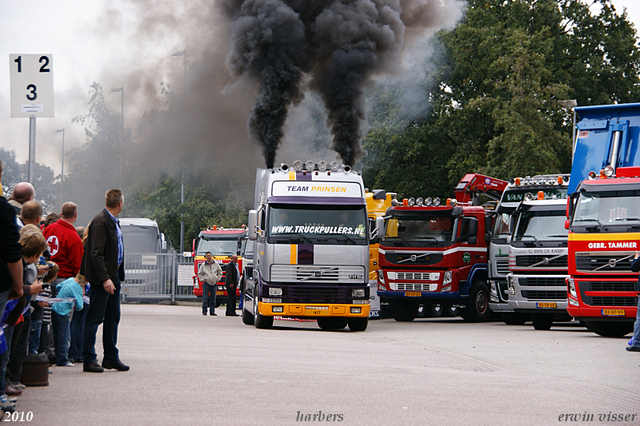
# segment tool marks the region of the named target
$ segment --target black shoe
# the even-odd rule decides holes
[[[627,351],[631,351],[640,352],[640,347],[634,346],[627,346],[626,349]]]
[[[91,361],[93,362],[85,363],[83,365],[83,371],[86,372],[102,373],[104,370],[104,368],[100,366],[97,362],[98,361]]]
[[[217,316],[217,314],[215,313],[210,313],[211,316]]]
[[[239,316],[239,315],[234,313],[232,314],[226,314],[226,316]]]
[[[205,316],[207,315],[206,312],[203,312],[202,315]]]
[[[129,371],[130,367],[124,364],[119,360],[115,361],[103,360],[102,367],[106,369],[115,369],[118,371]]]

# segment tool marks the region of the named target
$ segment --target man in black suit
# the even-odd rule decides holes
[[[239,271],[237,265],[238,258],[235,254],[231,258],[229,263],[226,268],[226,272],[225,283],[228,295],[226,311],[226,316],[238,316],[235,311],[236,307],[236,291],[239,281]]]
[[[88,234],[80,271],[91,284],[90,293],[90,303],[85,324],[83,344],[83,358],[84,362],[83,371],[101,373],[105,368],[128,372],[129,368],[120,361],[117,346],[117,330],[120,318],[120,293],[121,283],[124,279],[124,245],[118,217],[123,208],[124,199],[121,189],[112,189],[106,192],[106,208],[93,218],[87,230]],[[102,366],[98,365],[95,344],[97,328],[103,322],[103,337],[104,355]]]

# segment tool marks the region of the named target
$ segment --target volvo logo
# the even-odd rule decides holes
[[[416,255],[411,255],[411,261],[414,262],[416,261]]]
[[[615,259],[610,259],[608,262],[608,266],[612,268],[614,268],[616,266],[617,262],[617,260]]]

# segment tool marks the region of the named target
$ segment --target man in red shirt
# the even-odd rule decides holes
[[[75,277],[79,272],[84,250],[81,239],[75,229],[74,224],[77,219],[77,205],[72,202],[65,202],[62,207],[60,219],[47,227],[44,231],[44,235],[47,240],[52,261],[58,264],[60,270],[58,274],[58,279],[52,283],[52,291],[55,292],[55,286],[60,282],[68,278]]]

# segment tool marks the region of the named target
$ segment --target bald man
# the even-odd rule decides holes
[[[26,202],[34,199],[35,194],[35,190],[32,184],[28,182],[21,182],[16,184],[12,192],[11,198],[9,199],[9,203],[13,206],[16,212],[16,216],[20,215],[22,207]]]
[[[24,203],[21,210],[20,215],[18,219],[19,221],[18,225],[21,227],[28,224],[32,224],[39,227],[42,214],[43,214],[43,208],[40,202],[35,200],[31,200]]]

